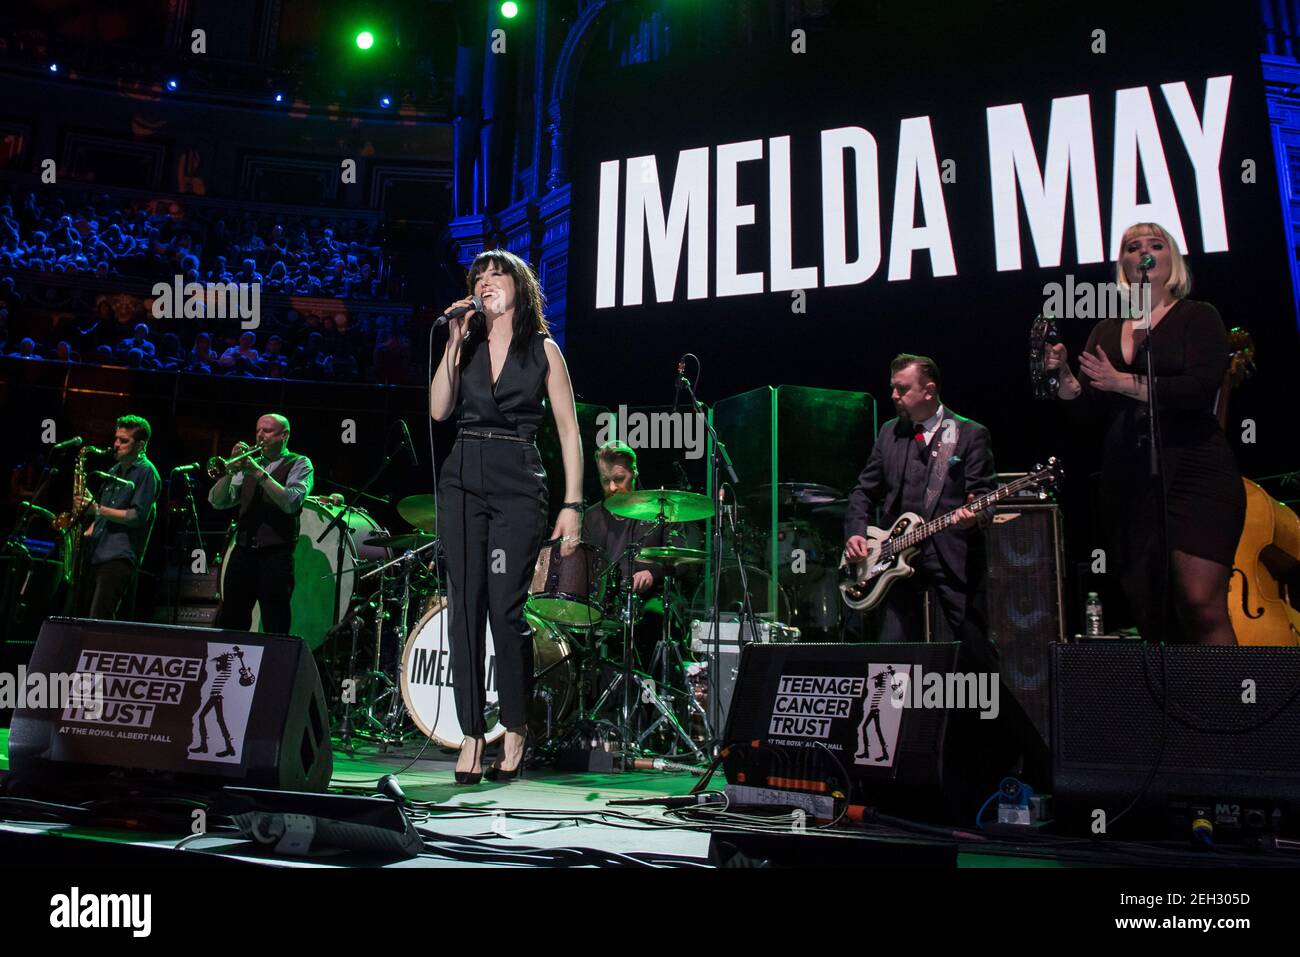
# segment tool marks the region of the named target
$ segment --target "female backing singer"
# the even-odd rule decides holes
[[[530,267],[513,253],[498,249],[480,253],[469,268],[468,288],[482,302],[482,313],[473,311],[471,296],[448,308],[470,306],[470,312],[448,322],[449,338],[430,386],[430,413],[437,422],[456,414],[457,438],[439,476],[438,524],[446,562],[450,605],[450,642],[457,714],[464,737],[456,767],[456,782],[474,785],[483,775],[486,624],[491,620],[501,718],[507,729],[498,761],[486,773],[490,780],[511,780],[522,771],[529,697],[533,675],[533,642],[523,610],[549,512],[546,476],[535,441],[548,399],[560,438],[565,474],[565,498],[550,537],[562,539],[562,554],[572,554],[581,535],[582,455],[571,382],[561,350],[549,336],[540,284]]]
[[[1122,236],[1117,279],[1123,292],[1141,279],[1140,262],[1150,256],[1151,320],[1150,343],[1154,358],[1161,471],[1164,478],[1164,508],[1139,439],[1146,434],[1147,384],[1143,349],[1149,335],[1139,320],[1108,318],[1096,324],[1079,359],[1079,378],[1070,370],[1064,345],[1049,346],[1045,366],[1060,371],[1059,399],[1083,399],[1102,411],[1105,425],[1102,490],[1112,556],[1143,636],[1152,641],[1162,637],[1162,581],[1167,561],[1181,640],[1193,644],[1236,645],[1227,609],[1227,596],[1233,559],[1245,518],[1245,493],[1240,473],[1214,412],[1215,398],[1224,380],[1230,350],[1228,334],[1214,305],[1186,299],[1192,282],[1175,240],[1157,223],[1131,225]],[[1167,554],[1160,548],[1167,509]]]

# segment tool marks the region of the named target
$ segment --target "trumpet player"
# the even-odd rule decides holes
[[[299,516],[313,485],[313,465],[308,457],[289,452],[290,421],[280,414],[268,414],[258,418],[255,447],[239,442],[232,451],[232,460],[209,463],[209,474],[220,474],[208,495],[209,504],[218,509],[238,508],[235,545],[227,559],[217,626],[228,629],[249,630],[254,604],[260,607],[263,632],[289,635],[291,628],[291,600],[294,587],[293,555],[299,532]]]

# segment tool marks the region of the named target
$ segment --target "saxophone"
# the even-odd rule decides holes
[[[104,450],[89,445],[81,447],[77,455],[74,471],[71,506],[69,510],[59,514],[52,522],[57,530],[67,533],[68,565],[70,570],[76,569],[80,542],[83,535],[79,533],[84,507],[82,503],[86,487],[86,474],[85,461],[89,454],[101,454]]]

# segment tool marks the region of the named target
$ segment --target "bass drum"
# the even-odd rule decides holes
[[[291,601],[291,628],[294,635],[303,639],[313,652],[325,642],[326,634],[346,613],[356,584],[353,570],[358,562],[358,542],[367,543],[370,538],[387,533],[364,509],[350,509],[345,525],[331,529],[328,535],[318,543],[318,538],[341,509],[310,496],[305,502],[300,517],[300,529],[294,552],[294,589]],[[221,572],[222,589],[230,558],[237,549],[232,528]],[[389,550],[364,543],[361,548],[376,558],[385,558]],[[331,612],[338,572],[344,572],[338,594],[337,619]],[[261,609],[255,604],[251,624],[252,631],[261,631]],[[341,534],[344,540],[340,563],[339,541]]]
[[[446,748],[458,748],[464,738],[456,712],[454,686],[450,666],[449,615],[445,598],[436,601],[412,631],[403,654],[400,689],[409,715],[421,732]],[[529,728],[534,741],[544,741],[571,711],[575,703],[576,667],[568,638],[560,629],[526,610],[524,617],[533,630],[534,654],[534,687],[529,707]],[[507,729],[500,723],[493,640],[489,624],[487,630],[486,653],[485,739],[490,744],[501,738]]]

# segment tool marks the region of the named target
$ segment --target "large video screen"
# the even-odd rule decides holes
[[[763,51],[616,67],[595,56],[581,83],[574,135],[574,195],[566,338],[580,387],[598,401],[664,401],[677,357],[690,350],[702,358],[706,399],[781,383],[868,390],[886,403],[889,358],[902,351],[932,355],[944,371],[944,397],[955,409],[989,424],[1010,466],[1056,450],[1042,436],[1052,416],[1031,402],[1026,356],[1030,324],[1054,295],[1072,353],[1085,341],[1100,308],[1084,291],[1113,278],[1120,235],[1132,222],[1160,222],[1185,251],[1195,280],[1192,297],[1215,303],[1228,326],[1248,326],[1274,378],[1297,354],[1294,310],[1254,22],[1246,6],[1188,16],[1142,13],[1129,4],[1110,13],[1043,11],[1043,5],[1003,4],[926,13],[924,4],[862,5],[827,29],[795,32]],[[1272,415],[1280,392],[1263,376],[1241,395],[1243,414]]]

